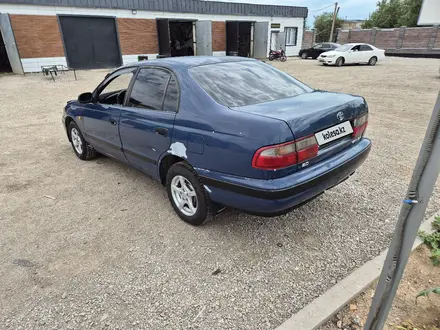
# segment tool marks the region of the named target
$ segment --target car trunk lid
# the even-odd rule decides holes
[[[321,160],[337,153],[349,146],[354,142],[352,136],[354,120],[367,111],[367,105],[362,97],[338,93],[319,91],[306,93],[293,97],[259,104],[232,108],[235,110],[243,111],[285,121],[289,126],[296,141],[305,137],[313,135],[315,136],[319,145],[319,151],[318,156],[306,162],[307,164],[298,164],[299,168],[308,166]]]

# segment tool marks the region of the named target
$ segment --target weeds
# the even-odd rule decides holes
[[[440,294],[440,287],[436,288],[433,288],[425,290],[422,291],[418,293],[416,297],[416,302],[418,297],[427,297],[430,293]]]
[[[423,231],[419,231],[419,236],[423,241],[425,244],[429,246],[431,250],[431,254],[430,258],[435,266],[440,265],[440,217],[436,217],[433,223],[432,224],[432,228],[436,231],[431,234],[428,234]]]

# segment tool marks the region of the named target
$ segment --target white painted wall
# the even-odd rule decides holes
[[[133,15],[131,10],[119,9],[83,8],[75,7],[53,6],[42,6],[14,4],[0,4],[0,12],[12,14],[33,15],[43,15],[54,16],[60,14],[103,16],[111,16],[119,18],[146,19],[166,18],[171,19],[208,20],[217,21],[269,21],[267,54],[269,53],[271,32],[270,23],[277,23],[281,25],[279,29],[273,29],[283,32],[285,27],[297,27],[298,31],[297,38],[297,46],[286,46],[286,54],[289,56],[297,56],[302,44],[304,18],[272,17],[246,16],[226,15],[197,14],[193,13],[178,13],[162,12],[144,11],[138,10],[136,15]],[[48,57],[41,59],[21,59],[23,66],[24,72],[32,72],[40,66],[39,63],[49,63]],[[131,55],[123,55],[123,64],[137,61],[137,54]],[[66,58],[57,57],[53,59],[53,64],[62,64],[66,65]],[[215,56],[225,55],[225,52],[213,52]],[[157,54],[148,54],[150,58],[155,58]]]
[[[25,73],[30,72],[40,72],[41,70],[41,66],[58,65],[63,65],[67,66],[66,58],[64,57],[50,57],[46,58],[27,58],[21,59],[23,70]]]
[[[147,55],[149,60],[153,59],[157,59],[156,58],[158,54],[137,54],[133,55],[122,55],[122,57],[123,65],[131,63],[138,62],[138,56],[141,55]]]

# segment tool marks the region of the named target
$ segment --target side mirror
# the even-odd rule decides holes
[[[89,103],[93,102],[93,94],[89,92],[85,92],[87,93],[83,93],[78,96],[78,102],[81,103]]]

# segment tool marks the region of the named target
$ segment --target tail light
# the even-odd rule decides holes
[[[297,159],[297,163],[301,163],[307,160],[316,156],[317,156],[319,148],[317,141],[314,135],[311,135],[304,138],[297,140],[296,141]]]
[[[367,127],[368,123],[368,114],[365,114],[360,117],[356,118],[354,121],[354,125],[352,137],[354,138],[358,138],[363,136]]]
[[[303,162],[308,159],[315,157],[318,153],[319,146],[314,135],[308,136],[298,140],[271,146],[263,147],[257,150],[253,157],[252,164],[254,168],[269,170],[279,169],[294,165]]]

